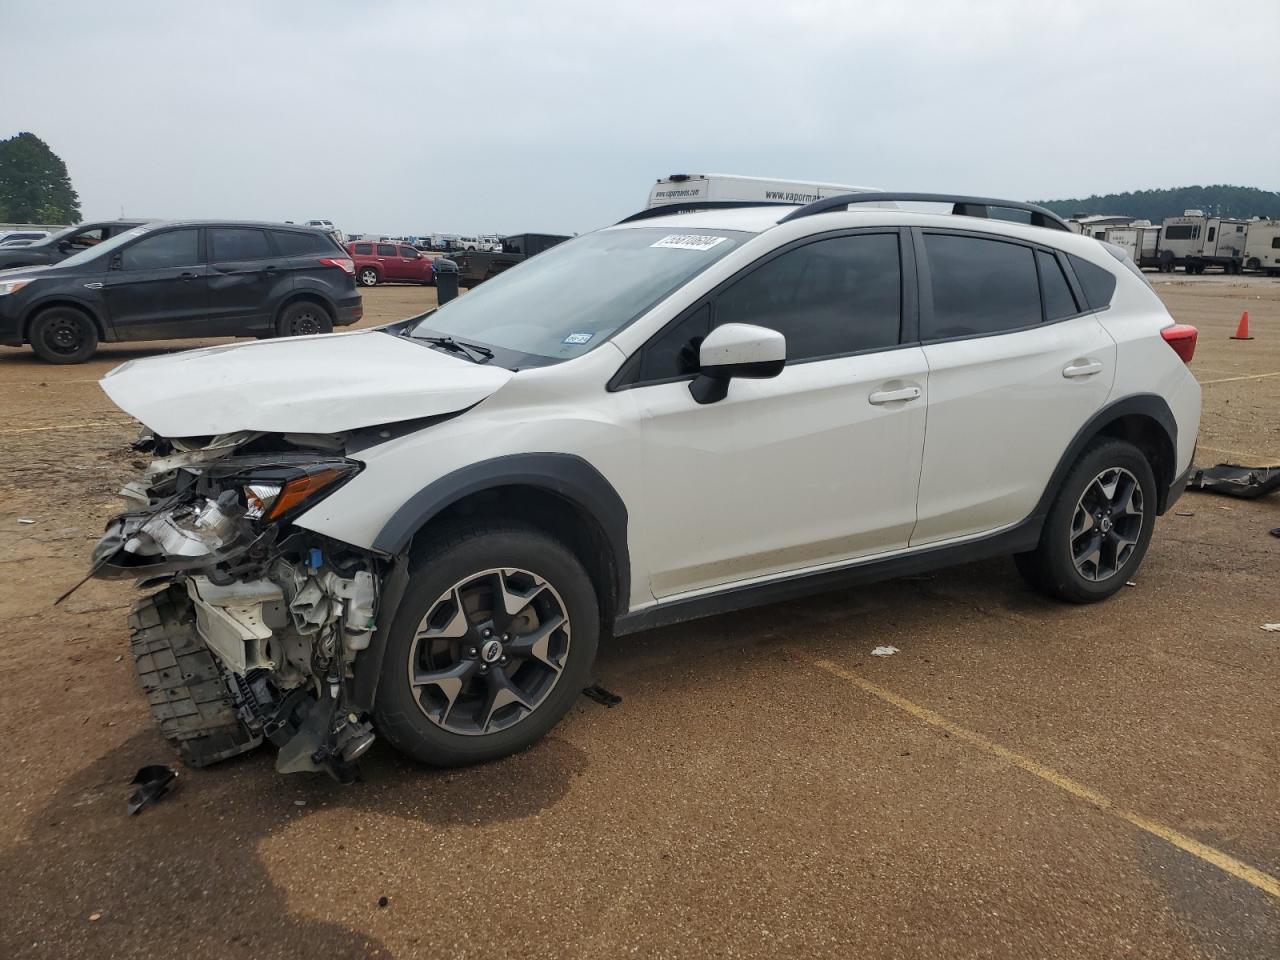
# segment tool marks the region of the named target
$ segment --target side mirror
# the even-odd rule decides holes
[[[735,377],[764,379],[776,376],[784,369],[786,358],[786,344],[784,335],[768,328],[747,324],[730,323],[715,328],[703,340],[699,349],[699,374],[690,385],[690,392],[699,405],[717,402],[726,396],[730,380]]]
[[[58,242],[57,247],[60,252],[67,253],[72,247],[70,240],[63,239]]]

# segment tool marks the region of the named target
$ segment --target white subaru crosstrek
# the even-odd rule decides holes
[[[1140,565],[1157,519],[1183,491],[1197,438],[1201,390],[1188,370],[1197,331],[1177,324],[1123,252],[1069,232],[1053,214],[1025,204],[956,197],[949,213],[910,212],[885,206],[943,197],[865,192],[799,207],[743,204],[672,213],[658,208],[552,248],[436,311],[381,329],[217,347],[126,363],[101,381],[109,397],[148,428],[137,446],[155,457],[93,554],[93,574],[158,587],[131,616],[136,667],[159,725],[191,764],[204,764],[273,741],[282,772],[323,770],[343,778],[377,733],[408,755],[436,765],[478,762],[520,749],[550,730],[588,682],[600,638],[831,588],[1006,553],[1034,587],[1069,602],[1098,602],[1116,592]]]

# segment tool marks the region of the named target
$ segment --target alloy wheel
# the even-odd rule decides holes
[[[497,567],[468,576],[441,594],[418,624],[408,657],[408,680],[420,709],[432,722],[452,733],[475,736],[508,729],[530,716],[549,695],[559,680],[569,654],[571,627],[567,606],[552,584],[528,570]]]
[[[1072,518],[1070,540],[1073,563],[1078,573],[1086,580],[1100,582],[1115,576],[1124,566],[1134,551],[1141,535],[1145,518],[1142,488],[1136,476],[1127,469],[1115,467],[1102,471],[1086,487],[1078,502]]]

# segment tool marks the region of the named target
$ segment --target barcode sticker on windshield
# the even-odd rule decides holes
[[[668,235],[650,246],[656,248],[664,248],[685,249],[699,251],[707,250],[727,240],[727,237],[723,237],[699,235]]]

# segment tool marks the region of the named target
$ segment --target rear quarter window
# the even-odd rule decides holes
[[[1089,309],[1100,310],[1109,306],[1116,287],[1116,276],[1109,271],[1074,255],[1068,255],[1068,259],[1084,293]]]
[[[331,252],[332,239],[317,234],[288,231],[272,231],[272,238],[280,255],[289,257]]]
[[[373,252],[373,245],[369,243],[356,243],[353,248],[354,254],[364,256],[370,256]]]

